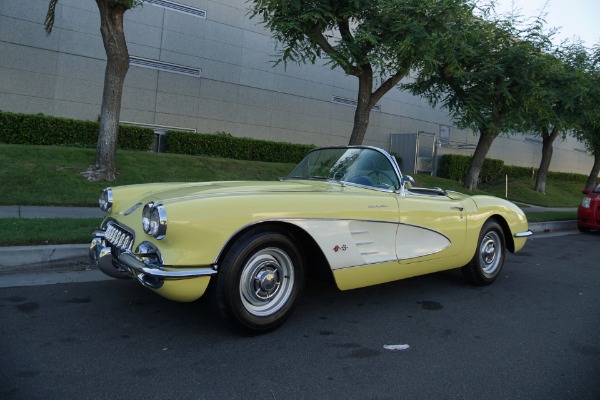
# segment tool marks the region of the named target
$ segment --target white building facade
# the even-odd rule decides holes
[[[357,78],[345,76],[341,70],[318,64],[275,66],[276,44],[269,33],[257,20],[248,17],[249,4],[244,0],[149,0],[141,7],[125,12],[125,29],[131,61],[124,88],[121,121],[161,128],[178,128],[205,133],[224,132],[237,136],[322,146],[347,144],[351,133],[358,86]],[[21,113],[42,114],[87,120],[97,120],[100,112],[106,57],[99,29],[99,14],[94,0],[59,0],[53,33],[46,37],[43,24],[49,0],[1,0],[0,5],[0,110]],[[445,111],[430,107],[425,100],[399,90],[391,90],[371,113],[370,123],[364,144],[390,149],[391,135],[424,132],[435,134],[439,144],[437,155],[448,153],[471,155],[478,139],[473,132],[456,128]],[[506,164],[538,168],[541,156],[541,139],[517,135],[498,137],[487,157],[503,159]],[[572,139],[556,142],[551,170],[589,174],[594,159],[585,152],[584,145]]]

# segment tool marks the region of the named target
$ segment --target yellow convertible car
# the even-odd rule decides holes
[[[411,177],[403,176],[395,159],[381,149],[363,146],[322,148],[311,151],[288,176],[274,182],[224,182],[143,184],[108,188],[101,193],[99,205],[107,214],[90,245],[90,255],[104,273],[117,278],[135,278],[144,286],[169,299],[186,302],[193,301],[209,292],[221,314],[235,326],[251,334],[267,332],[279,326],[289,317],[299,300],[307,273],[312,270],[329,272],[340,290],[347,290],[460,267],[469,282],[479,285],[490,284],[500,275],[507,251],[518,252],[531,234],[525,215],[512,203],[495,197],[467,195],[435,188],[415,188]]]

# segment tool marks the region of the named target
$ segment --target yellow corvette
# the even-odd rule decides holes
[[[510,202],[490,196],[470,196],[440,189],[412,188],[412,178],[402,175],[396,160],[380,148],[362,147],[316,148],[286,177],[276,182],[228,182],[144,184],[107,188],[101,193],[99,205],[107,214],[99,230],[95,232],[90,247],[90,255],[104,273],[117,278],[135,278],[144,286],[169,299],[186,302],[196,300],[208,290],[222,315],[236,327],[253,334],[270,331],[282,324],[297,304],[309,270],[325,270],[331,273],[339,289],[346,290],[459,267],[469,282],[479,285],[490,284],[498,277],[504,263],[506,251],[518,252],[531,234],[524,212]]]

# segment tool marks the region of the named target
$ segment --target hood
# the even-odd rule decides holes
[[[247,195],[271,193],[310,192],[324,192],[333,190],[340,185],[323,182],[295,181],[272,181],[268,182],[250,181],[229,181],[225,182],[180,183],[170,183],[143,185],[140,186],[147,186],[146,190],[140,193],[141,201],[146,202],[151,201],[165,203],[185,199],[208,197],[242,195]]]

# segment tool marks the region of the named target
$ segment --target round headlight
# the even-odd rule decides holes
[[[160,204],[156,205],[153,203],[148,203],[144,208],[142,216],[142,223],[144,232],[160,240],[165,237],[167,226],[166,210],[164,206]]]
[[[102,190],[102,191],[99,198],[99,206],[102,211],[106,212],[110,211],[111,208],[113,204],[113,196],[112,189],[109,187]]]
[[[157,208],[153,208],[151,211],[150,218],[150,227],[149,231],[150,235],[157,237],[159,229],[160,225],[160,217]]]
[[[154,203],[150,203],[146,204],[143,210],[142,217],[142,224],[144,233],[149,234],[150,234],[150,223],[151,211],[154,205]]]

